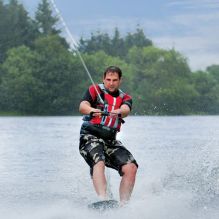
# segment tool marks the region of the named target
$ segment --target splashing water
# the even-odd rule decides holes
[[[87,205],[97,200],[89,174],[89,168],[80,156],[78,150],[78,135],[81,122],[81,117],[5,117],[0,118],[2,126],[0,133],[0,173],[0,212],[2,218],[41,219],[96,218],[100,217],[109,218],[138,218],[159,219],[163,218],[174,219],[192,219],[197,218],[201,219],[218,218],[219,212],[219,116],[195,116],[188,117],[133,117],[127,118],[125,126],[119,136],[138,161],[139,167],[135,186],[131,200],[128,205],[118,209],[102,212],[98,212],[88,209]],[[109,169],[111,190],[115,198],[118,199],[118,189],[120,178],[117,172]]]

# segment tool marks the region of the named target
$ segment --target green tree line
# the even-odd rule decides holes
[[[76,53],[70,49],[68,43],[61,35],[61,31],[57,28],[59,20],[53,14],[48,0],[41,0],[33,17],[31,17],[22,4],[16,0],[4,1],[0,0],[0,113],[14,113],[28,115],[68,115],[77,114],[80,100],[87,88],[91,83]],[[110,65],[118,65],[123,71],[123,79],[122,88],[133,96],[133,114],[142,115],[177,115],[200,114],[219,114],[219,65],[213,65],[208,67],[203,71],[192,72],[185,57],[174,49],[167,50],[155,47],[151,39],[147,38],[142,29],[138,25],[135,32],[122,35],[117,27],[112,34],[99,32],[91,33],[90,37],[86,38],[81,37],[79,41],[79,50],[95,82],[101,82],[104,69]]]

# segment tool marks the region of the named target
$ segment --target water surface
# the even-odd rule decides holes
[[[203,219],[219,219],[219,116],[198,116],[160,117],[138,116],[127,118],[121,132],[118,136],[132,153],[138,162],[139,166],[136,184],[130,203],[122,209],[100,213],[106,218],[125,219],[134,218],[161,219],[165,218],[172,219],[192,219],[196,218]],[[2,218],[9,219],[36,219],[41,219],[95,218],[101,217],[99,212],[88,211],[87,204],[97,200],[89,175],[89,169],[79,153],[78,148],[79,131],[82,117],[0,117],[0,214]],[[118,199],[118,189],[120,178],[117,172],[111,170],[107,172],[110,179],[110,189],[113,193],[115,199]]]

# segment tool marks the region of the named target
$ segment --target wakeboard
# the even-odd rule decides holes
[[[104,211],[106,210],[115,209],[119,207],[119,202],[115,200],[102,200],[104,201],[100,201],[92,203],[88,205],[88,208],[96,210]]]

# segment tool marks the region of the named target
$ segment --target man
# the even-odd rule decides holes
[[[117,170],[122,178],[121,181],[119,190],[120,196],[120,202],[123,203],[127,202],[130,198],[134,185],[138,165],[131,153],[125,148],[119,140],[116,140],[116,135],[120,130],[121,123],[124,122],[122,118],[127,117],[130,112],[132,105],[132,100],[130,96],[119,89],[121,82],[122,73],[121,69],[115,66],[110,66],[105,71],[103,77],[103,84],[95,85],[91,85],[85,94],[80,104],[79,109],[79,113],[86,115],[80,131],[80,144],[79,148],[81,154],[90,167],[94,187],[100,199],[105,200],[107,199],[107,184],[104,172],[106,166]]]

